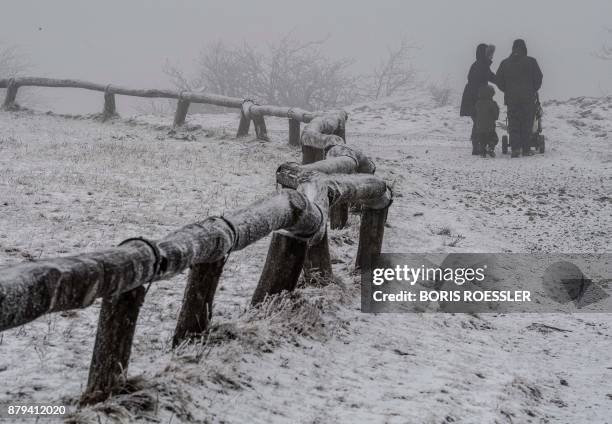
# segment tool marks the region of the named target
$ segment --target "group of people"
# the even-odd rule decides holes
[[[471,67],[468,74],[468,81],[462,96],[460,115],[471,117],[473,122],[471,137],[473,155],[495,156],[494,150],[499,140],[496,131],[496,123],[499,117],[499,107],[493,99],[495,91],[490,82],[496,85],[504,94],[504,103],[507,107],[508,128],[512,158],[534,155],[531,149],[531,137],[536,111],[536,103],[543,76],[536,59],[527,55],[527,48],[524,40],[518,39],[513,42],[511,55],[501,62],[495,74],[490,69],[495,51],[495,45],[479,44],[476,50],[476,60]]]

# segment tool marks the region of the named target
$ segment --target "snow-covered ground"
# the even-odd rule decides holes
[[[359,217],[351,216],[349,228],[329,232],[337,284],[325,287],[305,287],[257,310],[246,309],[266,256],[268,238],[229,257],[215,302],[214,327],[206,343],[171,350],[170,341],[182,299],[185,275],[151,285],[139,319],[125,393],[102,404],[80,410],[70,418],[75,422],[149,421],[160,422],[451,423],[525,423],[612,423],[612,320],[609,314],[452,315],[448,314],[361,314],[358,276],[353,271]],[[116,245],[125,238],[139,235],[158,238],[181,225],[249,203],[275,191],[274,173],[279,163],[300,158],[298,151],[287,146],[286,121],[269,119],[271,142],[233,138],[238,121],[237,115],[188,115],[189,131],[170,132],[171,117],[145,117],[102,123],[92,120],[23,111],[0,113],[0,266]],[[488,160],[471,156],[468,136],[471,121],[458,118],[456,107],[436,107],[423,94],[410,99],[393,99],[350,107],[347,141],[370,154],[378,165],[377,173],[393,184],[396,198],[389,213],[384,252],[609,252],[612,223],[612,98],[583,98],[545,104],[545,133],[548,139],[546,154],[511,160],[507,155]],[[51,315],[0,335],[0,402],[75,403],[86,382],[98,313],[98,304],[87,309]]]

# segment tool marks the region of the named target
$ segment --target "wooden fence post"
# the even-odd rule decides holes
[[[242,137],[248,135],[249,130],[251,122],[251,119],[246,116],[243,110],[241,110],[240,119],[240,121],[236,137]]]
[[[348,221],[349,205],[345,203],[330,206],[329,215],[330,228],[335,229],[340,229],[345,227]],[[325,159],[325,151],[311,146],[302,146],[302,164],[307,164],[323,160]],[[342,134],[341,138],[344,134],[343,129],[345,128],[343,127],[336,131],[335,135]]]
[[[175,113],[173,126],[176,127],[183,125],[185,122],[186,117],[190,104],[190,102],[179,97],[177,104],[176,112]]]
[[[115,116],[117,116],[116,107],[115,97],[114,93],[108,92],[108,91],[104,93],[104,106],[103,111],[102,120],[105,121]]]
[[[304,277],[308,282],[312,282],[321,278],[325,281],[330,281],[333,277],[328,238],[327,231],[322,239],[317,243],[308,247],[303,267],[304,273]]]
[[[270,140],[267,134],[267,130],[265,122],[264,117],[263,115],[256,115],[252,117],[257,139],[265,141],[269,141]]]
[[[115,298],[110,297],[103,299],[99,317],[96,337],[86,390],[81,399],[81,404],[90,404],[102,401],[109,397],[114,389],[118,387],[127,373],[133,338],[135,331],[138,315],[145,296],[145,288],[141,286],[128,292],[120,294]]]
[[[334,205],[330,208],[330,228],[335,229],[340,229],[344,228],[347,224],[349,215],[349,203],[342,203]],[[343,122],[334,133],[336,135],[342,138],[346,143],[345,129],[345,125]]]
[[[303,267],[307,248],[307,241],[289,234],[280,232],[274,232],[272,238],[264,267],[256,289],[252,298],[251,304],[256,305],[260,303],[265,299],[267,295],[272,295],[280,293],[285,290],[289,291],[293,291],[296,286]]]
[[[340,229],[345,227],[348,221],[348,204],[345,203],[341,204],[337,204],[330,207],[329,216],[330,227],[333,229]],[[325,159],[325,150],[309,146],[302,146],[302,164],[308,164],[323,160]]]
[[[300,121],[292,118],[289,118],[288,122],[289,124],[289,145],[294,146],[300,146]]]
[[[15,108],[15,102],[19,86],[13,78],[11,78],[8,83],[6,90],[5,98],[3,105],[3,109],[8,110]]]
[[[381,251],[385,225],[389,206],[382,209],[374,209],[362,208],[361,218],[358,249],[356,261],[356,268],[366,268],[371,262],[371,260],[379,256]]]
[[[330,220],[330,228],[335,229],[342,229],[347,225],[349,213],[349,207],[348,203],[340,203],[334,205],[330,207],[329,222]]]
[[[173,347],[178,346],[183,340],[203,334],[208,328],[212,315],[213,300],[219,280],[225,264],[225,259],[210,263],[195,264],[191,266],[185,291],[181,311],[180,311],[173,339]]]

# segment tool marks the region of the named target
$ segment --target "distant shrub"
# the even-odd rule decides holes
[[[371,73],[366,74],[359,77],[360,95],[361,100],[377,100],[381,98],[406,94],[415,89],[418,84],[417,73],[413,65],[413,52],[419,48],[416,45],[409,42],[405,39],[402,39],[398,46],[387,48],[386,55],[380,59],[379,63],[374,68]]]
[[[353,102],[354,78],[347,72],[353,60],[327,56],[320,50],[324,41],[301,42],[288,35],[264,49],[257,48],[247,43],[240,45],[229,45],[220,41],[207,45],[201,52],[195,64],[195,76],[187,77],[181,70],[167,64],[165,72],[173,81],[175,86],[183,90],[204,90],[212,93],[230,96],[251,98],[267,104],[299,107],[309,110],[317,110],[337,107]]]
[[[193,71],[187,74],[184,70],[167,63],[163,71],[170,77],[174,86],[181,90],[200,91],[242,98],[251,98],[265,104],[300,107],[309,110],[321,110],[342,107],[355,102],[377,100],[385,97],[406,95],[422,85],[413,63],[413,54],[419,47],[403,38],[397,45],[389,46],[376,65],[364,73],[355,73],[354,60],[326,54],[322,51],[326,40],[302,42],[289,34],[264,48],[245,43],[233,45],[218,41],[205,46],[195,61]],[[190,110],[207,108],[201,105],[192,105]]]
[[[441,107],[449,105],[451,103],[453,96],[453,89],[449,87],[447,83],[446,82],[439,84],[435,84],[433,83],[428,86],[428,90],[434,102],[437,107]]]

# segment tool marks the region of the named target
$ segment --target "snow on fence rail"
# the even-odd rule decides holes
[[[332,277],[332,272],[327,235],[328,217],[338,205],[357,204],[361,206],[361,219],[356,266],[361,267],[380,254],[388,208],[392,202],[392,194],[385,181],[373,175],[375,167],[372,161],[362,153],[343,144],[343,126],[346,115],[342,112],[313,119],[302,134],[303,164],[285,163],[278,168],[276,178],[282,189],[275,195],[223,216],[209,218],[183,227],[158,240],[137,237],[127,239],[115,248],[72,256],[39,260],[0,269],[0,331],[20,326],[48,313],[88,307],[98,298],[102,298],[96,336],[86,389],[81,398],[83,404],[98,402],[110,396],[124,378],[127,371],[138,314],[146,294],[145,285],[173,277],[189,268],[186,288],[173,339],[174,346],[206,332],[211,318],[214,295],[227,258],[230,252],[242,249],[272,233],[269,249],[261,275],[251,301],[255,306],[269,296],[294,289],[302,272],[308,282],[313,276]]]
[[[190,103],[202,103],[231,108],[241,109],[241,117],[237,133],[238,137],[247,135],[252,120],[257,138],[264,140],[268,139],[264,116],[271,116],[289,119],[289,144],[298,146],[300,139],[300,123],[308,123],[321,114],[320,112],[311,112],[296,108],[257,104],[253,100],[206,93],[165,89],[134,89],[108,84],[107,85],[72,79],[59,79],[32,77],[14,77],[16,78],[0,79],[0,88],[7,88],[3,106],[5,110],[17,109],[16,98],[19,87],[31,86],[40,87],[59,87],[76,88],[104,92],[104,105],[102,115],[104,121],[117,115],[115,99],[115,95],[133,96],[137,97],[177,99],[177,107],[174,118],[174,126],[184,125]]]

